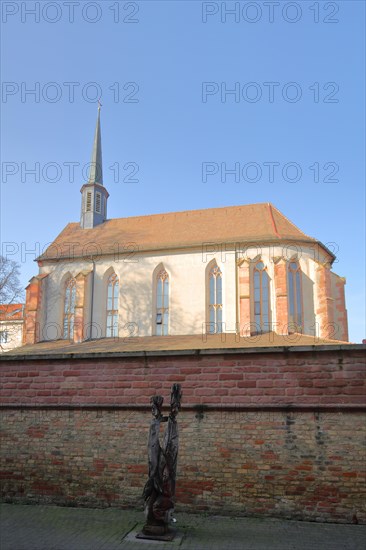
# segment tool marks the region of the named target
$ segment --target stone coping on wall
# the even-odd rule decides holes
[[[355,344],[333,340],[326,340],[301,334],[281,335],[270,333],[244,338],[231,333],[225,334],[183,336],[147,337],[106,338],[81,342],[76,344],[61,340],[41,342],[37,344],[23,346],[0,355],[0,360],[12,360],[67,359],[74,358],[83,359],[155,356],[225,354],[235,354],[305,352],[319,351],[366,350],[366,344]]]
[[[219,403],[218,405],[200,404],[190,404],[181,406],[181,411],[195,411],[200,419],[205,413],[216,412],[242,413],[259,412],[284,412],[290,415],[293,413],[319,413],[326,412],[333,413],[366,412],[366,404],[306,404],[268,404],[248,405],[238,404],[232,405]],[[43,410],[56,411],[98,411],[102,410],[109,411],[151,411],[151,404],[133,404],[59,404],[55,405],[51,404],[32,404],[22,403],[6,404],[0,403],[0,410],[18,410],[39,411]]]

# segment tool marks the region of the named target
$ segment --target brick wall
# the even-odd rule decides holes
[[[146,445],[150,419],[149,396],[158,391],[168,403],[171,383],[182,383],[184,407],[179,415],[180,441],[177,494],[177,509],[204,510],[223,513],[252,514],[346,522],[366,522],[365,497],[365,373],[363,352],[356,346],[349,350],[316,350],[306,351],[187,355],[86,359],[2,360],[1,370],[3,411],[1,460],[2,496],[7,500],[102,506],[138,506],[147,471]]]

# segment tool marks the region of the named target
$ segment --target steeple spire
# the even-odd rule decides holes
[[[107,200],[109,195],[107,190],[103,185],[102,156],[100,116],[101,104],[98,100],[98,112],[92,154],[90,170],[88,183],[84,184],[81,189],[82,197],[80,225],[84,229],[90,229],[105,222],[107,217]]]
[[[103,186],[103,178],[102,157],[101,134],[100,116],[101,104],[98,100],[98,110],[96,126],[92,153],[90,170],[89,181],[88,183],[91,184],[97,183]]]

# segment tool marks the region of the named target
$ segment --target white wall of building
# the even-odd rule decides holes
[[[22,319],[18,321],[0,321],[0,331],[2,334],[0,345],[0,353],[3,352],[9,351],[13,349],[22,345],[23,329],[24,323]]]
[[[209,262],[215,259],[222,272],[223,278],[223,318],[226,332],[235,332],[237,317],[236,258],[261,259],[267,267],[270,280],[272,321],[276,320],[274,276],[274,258],[283,257],[289,260],[297,253],[302,272],[304,323],[304,333],[314,335],[316,332],[316,307],[315,276],[318,263],[314,261],[315,253],[311,247],[261,245],[248,248],[238,246],[229,250],[219,247],[213,252],[202,250],[175,251],[140,253],[124,258],[104,257],[95,263],[94,284],[92,272],[87,277],[87,284],[85,318],[87,324],[93,322],[93,337],[104,337],[106,325],[106,293],[108,276],[114,271],[119,279],[119,336],[148,336],[154,334],[155,326],[154,297],[155,285],[154,276],[159,265],[169,273],[170,293],[169,335],[202,334],[206,318],[206,291],[207,269]],[[89,259],[72,261],[44,262],[39,273],[49,273],[45,287],[42,340],[62,338],[63,312],[65,285],[68,278],[86,270],[92,271],[93,265]],[[91,311],[91,300],[92,286],[94,286],[93,313]],[[324,262],[326,256],[318,259]]]

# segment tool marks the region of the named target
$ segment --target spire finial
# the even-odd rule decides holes
[[[93,146],[91,162],[89,179],[89,183],[97,183],[103,186],[103,179],[102,158],[101,135],[100,117],[101,103],[98,99],[98,111],[96,127]]]

